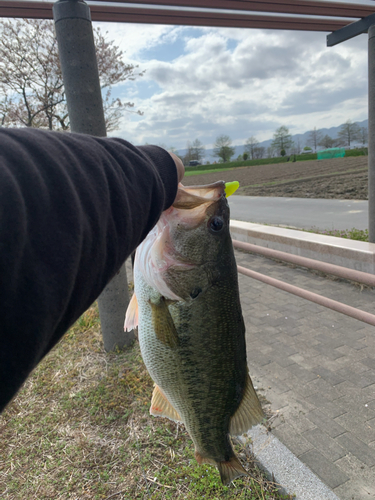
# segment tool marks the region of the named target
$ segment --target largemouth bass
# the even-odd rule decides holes
[[[137,249],[134,266],[134,279],[135,291],[126,313],[125,328],[130,330],[137,325],[141,352],[146,366],[155,384],[150,411],[152,415],[166,417],[177,422],[183,422],[195,445],[195,457],[200,464],[205,462],[217,465],[223,484],[229,484],[233,479],[246,473],[235,454],[229,436],[242,434],[265,418],[249,376],[246,357],[245,328],[240,305],[236,263],[229,228],[229,209],[223,181],[210,185],[190,188],[180,186],[173,206],[163,213],[157,224]]]

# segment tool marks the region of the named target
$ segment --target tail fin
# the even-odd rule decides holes
[[[229,461],[216,463],[217,465],[223,485],[228,485],[236,478],[241,476],[248,475],[245,469],[244,469],[236,456],[233,456]]]

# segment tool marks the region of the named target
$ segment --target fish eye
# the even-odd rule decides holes
[[[193,299],[195,299],[202,291],[202,289],[200,288],[196,288],[190,293],[190,297]]]
[[[221,231],[224,226],[224,222],[222,218],[217,216],[213,216],[209,221],[209,227],[212,232],[217,232]]]

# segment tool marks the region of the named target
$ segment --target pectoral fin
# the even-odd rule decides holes
[[[178,345],[178,335],[172,318],[169,311],[165,298],[161,297],[158,303],[155,303],[149,300],[152,310],[152,320],[155,333],[157,337],[160,341],[166,345],[171,348],[176,348]]]
[[[165,395],[157,385],[155,385],[152,397],[150,412],[150,414],[154,416],[165,417],[176,422],[182,422],[180,415],[178,413],[168,400]]]
[[[235,414],[231,418],[229,431],[231,435],[240,435],[246,432],[253,426],[260,423],[265,420],[265,417],[251,380],[249,375],[247,375],[244,394],[241,402]]]
[[[134,293],[129,303],[126,313],[124,328],[125,331],[129,331],[137,327],[138,323],[138,304],[137,299],[135,293]]]

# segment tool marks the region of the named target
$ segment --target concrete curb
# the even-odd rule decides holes
[[[251,448],[260,466],[271,480],[273,480],[280,485],[280,490],[286,494],[295,495],[295,500],[339,500],[335,493],[330,489],[304,464],[284,445],[261,425],[257,425],[247,432],[247,438],[243,437],[238,438],[245,444],[250,436],[252,441]]]
[[[375,274],[375,244],[323,235],[305,232],[296,230],[232,220],[230,226],[232,238],[238,240],[273,249],[345,267],[368,273]]]

